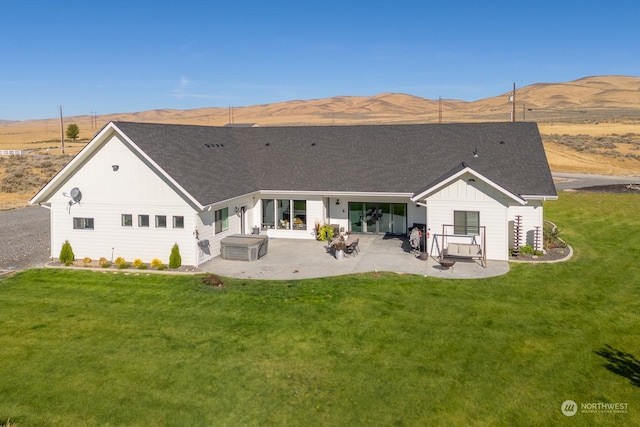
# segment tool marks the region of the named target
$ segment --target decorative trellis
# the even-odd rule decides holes
[[[542,235],[541,231],[540,226],[535,226],[534,237],[534,250],[537,251],[541,251],[541,241]]]
[[[514,233],[513,240],[513,244],[512,255],[516,257],[519,256],[521,246],[524,241],[523,237],[522,220],[522,215],[516,215],[515,217],[513,233]]]

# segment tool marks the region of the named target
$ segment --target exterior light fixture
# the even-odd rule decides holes
[[[114,172],[119,170],[119,165],[112,165],[112,168]]]

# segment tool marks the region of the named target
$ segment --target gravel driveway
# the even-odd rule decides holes
[[[41,266],[50,259],[50,211],[44,208],[35,206],[24,208],[4,211],[0,211],[0,272],[8,270],[19,270],[36,266]]]

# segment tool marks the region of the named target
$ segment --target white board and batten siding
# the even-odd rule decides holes
[[[509,231],[509,243],[510,247],[513,247],[513,239],[514,235],[513,228],[517,215],[521,215],[522,236],[525,243],[534,247],[535,232],[535,228],[539,226],[540,239],[539,243],[542,244],[543,222],[544,222],[543,213],[543,202],[540,200],[529,200],[526,206],[510,206],[508,215]]]
[[[121,257],[130,262],[137,258],[149,263],[155,257],[168,264],[173,243],[179,244],[183,264],[192,265],[196,262],[193,233],[196,225],[196,212],[167,183],[116,137],[112,137],[105,145],[68,179],[51,198],[52,226],[51,256],[57,259],[62,244],[66,239],[71,243],[76,259],[89,257],[96,260],[103,257],[109,260]],[[94,218],[94,229],[73,229],[73,217],[80,218]],[[83,193],[80,203],[68,206],[69,198],[62,193],[69,194],[75,186]],[[138,227],[138,215],[149,215],[149,227]],[[173,228],[173,216],[184,217],[184,228]],[[156,215],[166,216],[166,228],[156,228]],[[122,214],[132,214],[132,226],[122,226]]]
[[[508,260],[508,234],[507,217],[510,200],[503,194],[489,185],[477,181],[469,184],[467,175],[453,183],[428,197],[427,201],[429,222],[428,226],[433,234],[442,234],[443,224],[454,224],[454,211],[479,211],[480,225],[486,227],[486,259],[503,260]],[[471,237],[446,237],[447,242],[471,243]],[[447,233],[454,233],[450,226]],[[438,237],[441,250],[441,237]]]

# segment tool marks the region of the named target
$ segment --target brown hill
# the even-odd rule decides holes
[[[140,112],[103,115],[92,121],[90,116],[65,117],[65,124],[76,123],[81,131],[81,138],[88,139],[105,124],[112,120],[211,125],[224,125],[230,122],[241,123],[256,123],[263,126],[276,125],[315,125],[372,123],[417,123],[438,122],[441,116],[443,122],[478,121],[509,121],[511,116],[510,90],[497,96],[472,102],[457,100],[431,100],[406,94],[385,93],[367,97],[349,96],[338,96],[324,99],[298,100],[270,104],[228,108],[206,108],[187,110],[162,109]],[[541,123],[575,123],[617,121],[640,122],[640,78],[623,76],[596,76],[563,83],[540,83],[516,89],[516,120],[532,120]],[[12,149],[27,148],[36,141],[60,141],[59,118],[13,122],[0,121],[0,149]]]
[[[337,96],[325,99],[299,100],[270,104],[228,108],[204,108],[188,110],[161,109],[141,112],[103,115],[93,119],[89,116],[65,117],[64,127],[73,122],[79,126],[81,140],[75,143],[65,142],[65,156],[59,157],[61,132],[58,118],[13,122],[0,120],[0,150],[27,150],[31,153],[51,153],[49,160],[42,160],[47,166],[29,164],[41,156],[10,163],[5,155],[0,157],[0,208],[24,205],[42,183],[52,176],[56,165],[68,161],[70,155],[77,153],[98,130],[111,120],[210,125],[220,126],[230,123],[256,123],[262,126],[285,125],[323,125],[454,122],[507,121],[511,119],[512,106],[509,99],[513,92],[507,90],[503,94],[472,102],[451,99],[431,100],[406,94],[384,93],[368,97],[352,96]],[[552,171],[631,175],[640,175],[640,78],[624,76],[596,76],[563,83],[540,83],[516,89],[516,120],[537,121],[541,132]],[[29,177],[33,182],[26,182],[24,177]]]

